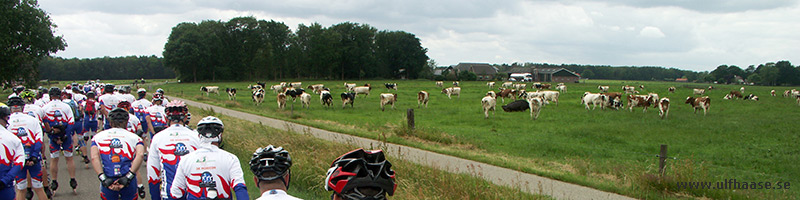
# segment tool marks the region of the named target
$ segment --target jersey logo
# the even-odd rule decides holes
[[[34,112],[32,111],[27,112],[28,115],[32,117],[36,118],[36,116]]]
[[[110,144],[109,147],[112,148],[121,148],[123,147],[122,142],[117,138],[113,138],[115,139],[112,139]]]
[[[17,136],[19,137],[23,137],[28,136],[27,132],[24,127],[19,127],[17,130]]]
[[[206,171],[202,173],[201,177],[201,181],[199,185],[201,187],[215,187],[216,185],[216,184],[211,173],[207,171]]]
[[[182,156],[187,154],[190,153],[185,144],[181,143],[177,143],[175,146],[174,155],[178,156]]]
[[[55,110],[54,113],[54,117],[59,118],[63,116],[60,110]]]

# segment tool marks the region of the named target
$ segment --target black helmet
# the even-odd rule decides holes
[[[90,91],[86,94],[87,98],[94,98],[96,97],[96,93],[94,91]]]
[[[1,119],[5,120],[7,117],[11,115],[11,111],[9,107],[5,105],[0,105],[0,119]]]
[[[23,86],[17,86],[13,88],[13,92],[18,94],[19,93],[23,92],[23,90],[24,92],[26,88]]]
[[[117,107],[119,108],[115,108],[108,114],[110,122],[116,122],[123,123],[123,122],[127,124],[129,119],[129,115],[128,111],[123,108],[121,108]]]
[[[104,87],[103,93],[113,93],[114,89],[115,89],[115,85],[111,84],[106,84]]]
[[[258,148],[253,154],[249,163],[250,165],[250,170],[259,181],[270,181],[278,179],[283,180],[288,190],[290,180],[285,180],[284,178],[286,174],[290,174],[290,168],[292,165],[292,160],[288,152],[281,147],[274,147],[270,145],[266,147]],[[273,176],[267,176],[267,172],[274,172]]]
[[[325,181],[325,189],[334,192],[345,199],[363,199],[369,196],[360,192],[357,188],[373,188],[383,190],[377,195],[372,197],[376,199],[386,199],[381,197],[385,197],[384,194],[388,194],[392,196],[396,188],[395,177],[395,173],[391,168],[391,163],[385,159],[383,151],[377,150],[366,151],[360,148],[343,155],[335,159],[327,173]]]
[[[60,89],[56,87],[51,87],[53,88],[50,88],[48,93],[51,99],[57,99],[61,97],[61,91]]]
[[[18,106],[25,106],[25,102],[21,97],[17,96],[13,96],[9,98],[7,104],[9,107]]]
[[[177,121],[181,122],[185,121],[189,121],[190,116],[188,112],[188,108],[186,107],[185,103],[179,100],[174,101],[170,102],[166,105],[165,111],[167,115],[167,119],[171,121]]]

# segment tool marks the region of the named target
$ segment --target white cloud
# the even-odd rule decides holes
[[[506,0],[497,1],[459,0],[427,1],[422,0],[394,1],[349,0],[343,1],[291,0],[278,3],[258,0],[216,1],[156,0],[126,1],[76,0],[72,1],[52,0],[39,0],[40,6],[50,14],[58,28],[56,34],[64,36],[70,47],[55,55],[65,57],[91,57],[137,55],[160,55],[172,27],[181,22],[199,22],[203,20],[218,20],[225,21],[238,16],[254,16],[259,19],[281,21],[293,29],[299,24],[319,23],[326,26],[348,21],[371,25],[380,30],[401,30],[415,34],[429,51],[428,56],[441,65],[449,65],[461,62],[480,62],[497,63],[530,62],[568,63],[611,65],[640,65],[673,67],[696,70],[711,70],[721,64],[744,66],[782,60],[800,62],[800,39],[795,36],[800,27],[800,9],[796,1],[781,0],[764,2],[732,0],[689,1],[569,0],[552,1]]]

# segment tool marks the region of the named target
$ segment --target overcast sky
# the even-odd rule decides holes
[[[416,35],[428,51],[428,56],[440,65],[452,65],[462,62],[502,63],[527,62],[559,64],[566,63],[606,65],[660,66],[709,72],[721,64],[736,65],[743,67],[782,60],[793,61],[796,66],[800,60],[800,0],[772,0],[764,1],[742,0],[606,0],[411,0],[285,0],[281,1],[247,0],[222,1],[216,0],[149,0],[127,1],[92,0],[39,0],[40,7],[49,13],[54,23],[58,25],[56,35],[63,35],[68,45],[65,51],[58,52],[55,56],[70,58],[90,58],[107,56],[146,55],[162,56],[163,48],[172,27],[181,22],[199,22],[205,20],[227,21],[237,16],[252,16],[261,19],[283,22],[293,30],[300,24],[319,23],[326,27],[347,21],[370,25],[380,30],[402,30]]]

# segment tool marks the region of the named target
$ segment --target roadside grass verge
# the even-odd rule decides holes
[[[754,198],[787,199],[800,195],[797,189],[783,190],[706,190],[677,188],[676,183],[684,181],[720,181],[734,179],[746,181],[797,182],[800,175],[799,159],[796,155],[800,146],[800,134],[793,130],[800,113],[794,100],[780,97],[785,87],[746,86],[745,94],[755,93],[762,101],[723,100],[722,96],[732,90],[738,90],[741,85],[714,85],[717,89],[706,92],[713,99],[709,115],[693,114],[693,109],[684,103],[687,96],[693,96],[690,88],[707,88],[709,84],[676,83],[670,82],[593,80],[586,83],[567,83],[569,91],[561,95],[559,105],[547,105],[537,121],[530,120],[528,113],[503,113],[499,106],[511,102],[498,100],[498,113],[484,121],[479,101],[488,89],[483,82],[462,82],[462,95],[448,100],[431,81],[385,81],[381,80],[353,81],[359,85],[370,83],[374,86],[370,95],[356,97],[355,108],[342,109],[338,94],[344,90],[341,81],[324,81],[304,80],[304,85],[321,83],[333,89],[334,104],[332,108],[320,107],[318,94],[312,96],[312,109],[302,109],[296,101],[294,109],[277,110],[274,93],[268,91],[263,106],[254,106],[246,88],[252,82],[179,84],[162,85],[168,94],[251,113],[313,126],[318,128],[406,145],[549,177],[638,198],[665,199],[696,197],[743,199]],[[643,92],[655,92],[671,99],[671,108],[667,120],[658,119],[657,110],[651,108],[645,114],[640,107],[631,112],[627,110],[586,110],[578,103],[584,91],[597,92],[597,85],[611,85],[611,92],[619,92],[622,85],[645,85]],[[239,98],[230,102],[225,94],[205,96],[199,90],[201,85],[213,85],[239,88]],[[397,93],[399,97],[397,110],[380,111],[377,94],[386,92]],[[659,144],[669,144],[668,155],[678,160],[667,160],[667,177],[657,178]],[[431,100],[428,108],[417,108],[415,96],[419,90],[429,91]],[[415,108],[417,130],[411,131],[405,126],[405,110],[409,108]],[[383,82],[399,82],[399,91],[387,90],[381,86]],[[665,91],[670,85],[678,88],[675,94]],[[769,96],[770,89],[775,89],[779,97]]]
[[[261,195],[254,183],[253,175],[249,170],[248,163],[253,151],[258,148],[269,145],[282,146],[289,151],[293,161],[292,172],[292,180],[289,190],[289,194],[305,199],[329,199],[331,192],[325,191],[323,184],[326,172],[332,161],[340,155],[356,148],[350,145],[340,144],[319,139],[301,132],[292,132],[282,131],[255,123],[216,113],[212,110],[190,107],[190,110],[198,116],[193,118],[193,124],[204,116],[213,115],[222,119],[225,123],[224,142],[224,149],[238,156],[244,172],[246,183],[252,200]],[[550,199],[549,197],[529,194],[512,188],[495,185],[479,178],[464,174],[455,174],[390,157],[388,158],[397,174],[397,190],[392,199]]]

